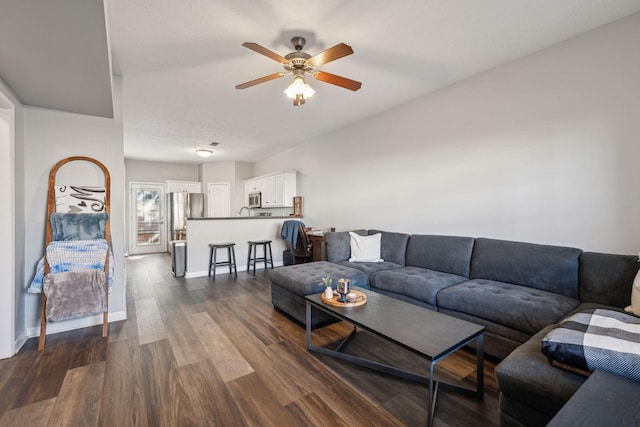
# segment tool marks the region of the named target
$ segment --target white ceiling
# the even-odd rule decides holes
[[[633,13],[640,11],[640,0],[406,0],[395,2],[384,0],[259,0],[105,0],[114,73],[122,75],[125,156],[132,159],[200,163],[194,150],[215,141],[221,143],[207,161],[232,160],[254,162],[311,138],[337,129]],[[0,0],[0,76],[26,104],[75,111],[64,107],[78,97],[78,81],[95,81],[99,87],[106,79],[99,73],[88,71],[91,63],[104,62],[108,55],[98,50],[91,55],[82,50],[86,33],[100,33],[99,20],[93,25],[94,13],[78,6],[85,2],[101,5],[101,0],[60,0],[52,3],[39,0]],[[305,50],[312,55],[341,42],[353,46],[354,54],[324,65],[319,69],[363,82],[357,93],[308,78],[316,93],[304,106],[294,107],[282,92],[292,80],[291,75],[240,91],[234,85],[280,71],[281,65],[240,45],[246,41],[255,42],[283,56],[293,50],[289,40],[296,34],[308,38]],[[71,82],[58,78],[57,93],[45,95],[55,101],[41,106],[44,95],[30,93],[29,88],[40,78],[31,72],[32,68],[54,73],[74,73]],[[6,37],[2,27],[10,22],[13,29],[21,30],[20,37]],[[61,2],[71,6],[74,13],[53,13]],[[59,59],[74,56],[87,63],[83,66]],[[7,64],[30,54],[23,67]],[[48,31],[48,37],[21,37],[26,33],[40,33]],[[47,53],[54,47],[68,50],[55,56]],[[84,13],[84,24],[74,22]],[[91,111],[87,101],[86,113],[102,115]]]

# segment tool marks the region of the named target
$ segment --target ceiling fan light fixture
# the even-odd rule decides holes
[[[302,76],[296,76],[293,81],[291,85],[284,91],[288,98],[292,99],[296,99],[297,95],[301,95],[305,98],[309,98],[316,92],[307,84]]]
[[[206,158],[212,155],[213,154],[213,150],[204,148],[199,148],[201,149],[196,149],[196,151],[197,155],[201,157]]]
[[[304,90],[302,94],[305,98],[309,98],[315,94],[315,90],[311,88],[308,84],[305,83]]]
[[[239,90],[244,89],[279,78],[291,73],[295,79],[284,92],[293,102],[294,107],[305,103],[305,98],[310,98],[315,92],[304,80],[305,73],[310,75],[315,79],[347,89],[354,91],[360,89],[361,83],[341,76],[317,70],[318,67],[349,55],[353,54],[353,49],[342,42],[313,56],[303,51],[306,40],[302,37],[294,37],[291,41],[296,51],[282,56],[256,43],[246,42],[241,45],[281,64],[284,68],[284,72],[275,73],[234,86]]]

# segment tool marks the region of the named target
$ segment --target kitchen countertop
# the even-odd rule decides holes
[[[300,216],[261,216],[255,215],[253,216],[244,216],[222,217],[212,217],[192,218],[188,218],[188,220],[198,221],[201,220],[237,220],[260,219],[300,219],[304,217]]]

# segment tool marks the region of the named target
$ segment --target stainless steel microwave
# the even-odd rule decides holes
[[[261,208],[261,192],[251,192],[253,193],[249,193],[248,200],[248,207],[251,208]]]

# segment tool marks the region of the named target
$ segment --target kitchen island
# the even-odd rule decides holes
[[[187,220],[187,227],[186,248],[187,258],[185,278],[203,277],[208,275],[209,253],[209,244],[219,242],[234,242],[238,273],[246,271],[248,246],[247,241],[252,240],[272,240],[273,267],[283,265],[283,251],[287,249],[285,240],[281,239],[281,232],[283,221],[291,219],[301,221],[301,217],[281,216],[240,216],[232,217],[196,218]],[[228,267],[218,267],[215,275],[229,273]],[[218,259],[226,259],[226,251],[219,251]],[[264,269],[264,263],[259,262],[255,268]],[[260,247],[257,256],[261,258]]]

